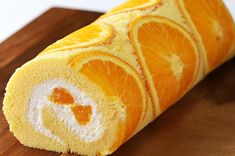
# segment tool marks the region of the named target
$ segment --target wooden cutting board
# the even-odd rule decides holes
[[[192,156],[235,156],[235,58],[212,73],[172,107],[152,123],[125,144],[117,151],[112,155],[117,156]],[[22,64],[31,59],[46,47],[58,39],[94,21],[101,14],[97,13],[57,8],[54,8],[49,10],[21,30],[16,33],[4,42],[0,44],[0,111],[2,107],[3,95],[5,91],[4,89],[9,78],[17,67],[21,66]],[[2,111],[0,113],[0,156],[44,156],[71,155],[69,154],[62,154],[29,148],[21,145],[9,130],[8,125]]]

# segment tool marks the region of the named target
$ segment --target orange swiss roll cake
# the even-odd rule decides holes
[[[6,88],[3,109],[11,131],[18,140],[26,146],[60,152],[71,152],[83,155],[107,155],[112,153],[176,102],[211,71],[235,55],[235,26],[232,18],[221,0],[129,0],[110,11],[91,24],[64,37],[48,47],[33,59],[17,69],[10,79]]]

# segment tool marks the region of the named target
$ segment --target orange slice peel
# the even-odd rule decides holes
[[[111,10],[105,14],[100,17],[102,18],[112,15],[125,12],[137,10],[145,10],[149,8],[153,8],[158,7],[161,5],[161,0],[127,0],[127,1],[123,3]]]

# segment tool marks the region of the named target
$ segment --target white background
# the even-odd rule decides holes
[[[0,42],[4,40],[18,30],[35,18],[51,7],[56,6],[70,8],[80,9],[87,10],[91,10],[100,12],[104,12],[110,9],[116,5],[126,0],[1,0],[0,5]],[[235,18],[235,0],[224,0],[226,4],[232,13],[233,15],[234,20]]]

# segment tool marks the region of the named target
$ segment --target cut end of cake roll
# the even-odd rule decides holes
[[[147,97],[145,94],[145,88],[139,75],[127,64],[119,59],[102,52],[85,52],[76,56],[47,56],[36,58],[19,68],[11,78],[7,86],[3,109],[11,130],[21,143],[30,147],[62,152],[74,152],[84,155],[109,154],[116,150],[119,146],[140,130],[141,125],[144,121],[147,105]]]

